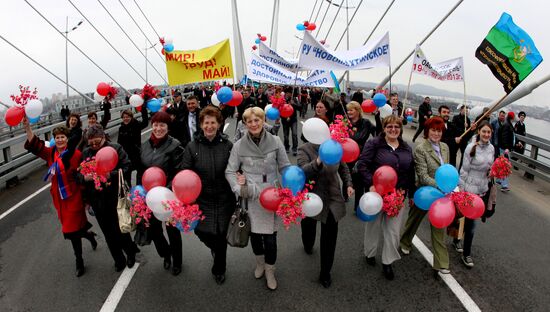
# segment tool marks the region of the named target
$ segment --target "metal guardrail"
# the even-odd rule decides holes
[[[524,142],[530,146],[529,155],[525,155],[514,152],[511,153],[511,161],[514,166],[524,171],[525,171],[525,177],[532,179],[536,177],[544,180],[550,183],[550,165],[541,161],[539,155],[541,150],[550,152],[550,141],[529,134],[525,136],[519,135],[516,134],[516,139]]]

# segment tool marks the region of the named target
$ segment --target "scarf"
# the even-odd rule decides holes
[[[62,160],[63,156],[70,150],[67,149],[62,152],[55,151],[53,163],[52,163],[43,179],[45,181],[51,181],[56,176],[57,182],[58,191],[62,200],[66,200],[68,198],[72,195],[69,188],[69,184],[67,176],[65,172],[65,166]]]
[[[167,141],[168,137],[168,135],[165,135],[165,136],[161,138],[157,138],[154,134],[151,134],[150,141],[153,147],[156,148],[157,148]]]

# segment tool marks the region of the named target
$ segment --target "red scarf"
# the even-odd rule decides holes
[[[157,138],[152,132],[150,139],[151,143],[154,148],[156,148],[160,146],[165,142],[167,141],[168,137],[168,135],[163,136],[165,137],[159,138]]]

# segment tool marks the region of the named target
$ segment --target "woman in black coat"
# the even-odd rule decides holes
[[[81,142],[83,133],[82,127],[82,123],[80,119],[80,115],[76,113],[71,113],[67,119],[66,122],[66,126],[69,130],[70,131],[68,141],[68,149],[70,150],[74,150],[78,145]]]
[[[228,182],[225,178],[225,171],[233,144],[228,140],[227,136],[219,132],[220,127],[223,123],[223,118],[220,110],[212,106],[208,106],[202,110],[199,117],[200,129],[195,135],[195,139],[188,144],[185,150],[182,163],[182,169],[190,169],[197,173],[201,179],[202,187],[197,203],[205,218],[195,229],[195,233],[199,238],[211,251],[214,261],[211,271],[216,282],[221,285],[225,280],[227,243],[226,236],[230,219],[235,209],[235,197]]]
[[[141,130],[145,129],[148,125],[149,118],[148,117],[147,108],[142,108],[142,122],[138,121],[134,116],[131,110],[124,110],[121,115],[122,122],[119,128],[119,132],[117,141],[124,149],[130,158],[131,164],[130,168],[124,178],[131,187],[131,172],[139,169],[141,148]],[[137,185],[141,184],[141,180],[137,180]]]

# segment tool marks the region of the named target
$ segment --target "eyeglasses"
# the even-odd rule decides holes
[[[91,146],[98,146],[102,144],[103,140],[103,138],[95,138],[97,139],[92,139],[88,140],[88,145]]]
[[[384,127],[387,129],[401,129],[401,127],[397,125],[388,125]]]

